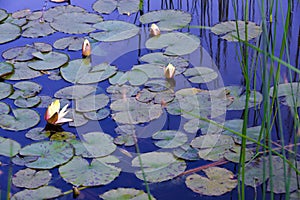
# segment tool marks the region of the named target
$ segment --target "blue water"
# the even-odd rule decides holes
[[[238,43],[226,42],[207,30],[194,28],[184,28],[182,32],[189,32],[196,35],[200,38],[202,46],[209,54],[215,63],[225,85],[244,85],[244,83],[239,61],[239,48]],[[178,9],[186,11],[192,14],[193,18],[191,25],[211,26],[221,21],[226,21],[235,19],[235,14],[233,10],[232,1],[219,1],[193,0],[183,1],[181,6],[179,1],[152,0],[150,1],[145,1],[144,12],[163,9]],[[169,181],[158,183],[150,184],[151,194],[157,199],[192,199],[238,199],[237,188],[230,192],[218,197],[214,197],[202,196],[191,191],[185,185],[185,176]],[[110,184],[104,186],[86,189],[82,191],[78,199],[99,199],[98,195],[113,188],[124,187],[131,187],[145,191],[145,186],[142,181],[138,180],[133,173],[123,173]],[[299,21],[300,17],[299,10],[299,3],[293,0],[293,12],[291,16],[293,22],[290,26],[290,34],[288,36],[288,47],[290,55],[290,61],[293,66],[299,67]],[[10,12],[28,8],[32,10],[41,10],[45,4],[40,0],[0,0],[0,8],[4,9]],[[43,38],[31,39],[21,38],[12,42],[0,45],[0,55],[4,51],[10,48],[30,44],[37,41],[52,44],[58,39],[67,35],[62,33],[57,33]],[[116,59],[111,63],[120,66],[119,70],[129,70],[133,64],[139,64],[137,57],[151,52],[145,49],[141,49],[143,50],[130,52]],[[56,91],[71,84],[61,81],[54,81],[50,80],[45,76],[32,80],[44,86],[41,95],[46,95],[53,96]],[[181,119],[175,116],[169,115],[169,119],[166,123],[145,127],[144,131],[153,131],[157,127],[160,129],[179,129],[179,125]],[[293,129],[292,117],[287,106],[281,106],[287,140],[292,140],[291,134]],[[0,168],[0,198],[6,199],[7,181],[8,173],[10,169],[10,165],[5,165]],[[11,138],[19,142],[24,146],[32,142],[24,136],[27,131],[13,132],[0,130],[2,136]],[[250,1],[251,7],[249,11],[249,20],[258,24],[262,23],[259,10],[261,6],[259,1]],[[54,176],[50,184],[62,189],[62,191],[70,190],[72,186],[64,181],[58,174],[57,169],[50,170]],[[136,17],[139,17],[139,13],[129,16],[119,15],[116,11],[109,15],[103,15],[104,19],[117,19],[133,23],[140,25]],[[99,122],[99,123],[104,132],[116,137],[114,130],[116,124],[109,118]],[[250,109],[250,115],[249,126],[259,125],[261,121],[262,113]],[[156,148],[149,139],[139,139],[139,145],[142,152],[147,152]],[[82,7],[92,12],[91,6],[94,0],[71,0],[72,4]],[[226,119],[239,119],[243,117],[243,112],[232,111],[227,114]],[[188,170],[211,162],[205,161],[198,161],[196,162],[188,162]],[[71,60],[81,57],[81,52],[68,52]],[[254,198],[254,190],[247,186],[246,191],[249,200]],[[230,163],[223,166],[233,171],[236,175],[237,165]],[[284,17],[278,15],[276,19],[278,30],[282,26]],[[98,84],[98,88],[103,88],[103,92],[109,85],[108,80]],[[241,3],[238,6],[238,18],[243,19],[243,11]],[[261,91],[261,75],[258,73],[258,81],[255,89]],[[12,164],[12,174],[23,168]],[[184,82],[178,79],[176,87],[178,88],[183,87]],[[64,129],[76,133],[76,129],[63,125]],[[8,159],[0,156],[1,163],[9,163]],[[46,10],[58,4],[48,2]],[[35,109],[43,116],[45,109],[41,108]],[[42,127],[46,125],[45,121],[41,120],[37,127]],[[20,188],[12,187],[12,193],[20,192]],[[72,194],[61,197],[60,199],[72,199]],[[282,32],[278,31],[277,37],[279,42],[282,38]],[[280,138],[275,129],[273,137],[276,140]],[[3,100],[14,107],[13,103],[10,99]],[[292,80],[297,80],[300,78],[295,74],[293,74]],[[277,45],[274,51],[279,52],[281,46]],[[206,88],[206,85],[192,85],[196,87]],[[134,152],[134,147],[131,147],[126,150]],[[258,187],[256,192],[261,193],[262,188]],[[282,70],[282,75],[287,74],[287,70]],[[283,13],[286,9],[286,5],[282,5]],[[282,199],[282,195],[276,195],[276,198]],[[146,38],[142,38],[142,44]],[[7,82],[15,83],[12,80]],[[173,1],[173,5],[169,3]]]

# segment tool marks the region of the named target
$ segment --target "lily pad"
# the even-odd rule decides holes
[[[19,98],[15,99],[14,104],[19,107],[22,108],[30,108],[35,106],[40,103],[41,100],[40,97],[36,96],[34,97],[27,98],[17,97]]]
[[[140,17],[140,21],[144,24],[153,23],[155,22],[161,31],[170,31],[182,28],[189,24],[191,20],[191,15],[188,13],[182,11],[176,10],[160,10],[158,11],[154,11],[146,13]]]
[[[300,83],[298,82],[292,82],[294,83],[289,83],[279,84],[277,90],[278,88],[278,92],[277,96],[280,97],[284,97],[283,101],[281,102],[285,105],[287,105],[291,107],[299,107],[300,105]],[[273,97],[273,95],[274,87],[271,87],[270,90],[270,96]]]
[[[14,109],[16,110],[12,110],[13,116],[12,115],[4,114],[0,115],[0,127],[7,130],[18,131],[27,129],[33,127],[38,124],[40,120],[40,116],[39,115],[36,111],[29,109]]]
[[[13,67],[15,67],[11,64],[6,62],[0,62],[0,78],[2,78],[2,77],[7,75],[13,73],[13,69],[14,71]]]
[[[13,140],[6,138],[0,137],[0,155],[6,156],[8,157],[12,157],[16,155],[16,153],[17,155],[20,149],[21,149],[21,145],[17,142]]]
[[[107,118],[110,114],[110,110],[106,108],[101,108],[103,109],[98,109],[100,110],[96,111],[87,112],[83,114],[85,118],[89,119],[90,120],[97,120],[97,121]]]
[[[0,82],[0,99],[3,99],[7,97],[11,94],[13,90],[12,85],[8,83]]]
[[[70,13],[64,13],[54,17],[53,21],[50,23],[51,27],[58,31],[71,34],[78,34],[89,33],[95,30],[95,29],[92,25],[103,20],[101,16],[95,14],[84,12],[72,12]]]
[[[68,141],[72,139],[75,139],[76,137],[76,135],[70,132],[63,131],[61,132],[55,132],[55,133],[51,135],[50,140],[61,141]]]
[[[163,67],[159,66],[161,65],[153,64],[142,64],[140,65],[135,65],[131,68],[134,70],[138,70],[142,71],[150,78],[164,78],[165,76],[164,77],[164,72]]]
[[[76,111],[81,112],[86,112],[95,111],[100,109],[104,107],[108,104],[109,100],[108,96],[107,96],[104,94],[96,94],[98,95],[93,95],[87,96],[81,99],[76,100]]]
[[[224,156],[225,159],[235,163],[239,163],[240,161],[241,150],[241,146],[235,145],[234,147],[229,150],[231,151],[227,151]],[[253,156],[254,154],[252,150],[246,148],[245,151],[245,162],[249,161]]]
[[[178,32],[173,32],[171,33],[161,34],[161,35],[157,37],[153,37],[147,40],[145,45],[148,49],[152,50],[165,48],[165,50],[164,54],[169,55],[173,55],[171,56],[177,55],[179,56],[189,54],[196,50],[199,47],[200,43],[200,39],[195,36],[190,34]]]
[[[45,11],[44,14],[44,20],[48,22],[53,22],[57,16],[58,16],[65,13],[85,13],[86,11],[86,10],[80,7],[71,5],[67,5],[65,6],[56,6]]]
[[[83,37],[78,37],[70,36],[72,37],[67,37],[56,40],[53,45],[55,49],[64,49],[68,48],[69,51],[77,51],[82,49],[82,46],[84,39]]]
[[[116,72],[116,67],[112,66],[107,63],[103,63],[93,66],[92,67],[91,63],[87,63],[82,59],[78,59],[76,60],[70,61],[68,64],[60,69],[61,74],[64,79],[69,82],[73,83],[86,84],[97,83],[109,78],[109,77],[113,76]]]
[[[269,165],[267,159],[266,159],[263,157],[257,157],[257,158],[247,164],[245,170],[245,185],[253,187],[256,187],[260,185],[264,182],[269,178],[269,172],[268,174]],[[265,164],[265,169],[264,167]]]
[[[42,140],[47,138],[51,135],[50,131],[43,130],[45,129],[41,127],[36,127],[38,128],[34,128],[28,131],[25,135],[27,138],[38,141],[38,140]]]
[[[185,134],[179,131],[169,130],[161,130],[163,131],[156,132],[156,133],[152,135],[152,139],[159,140],[154,142],[155,145],[161,148],[175,148],[180,146],[187,142],[188,138]]]
[[[28,66],[33,69],[36,70],[50,70],[58,68],[68,62],[69,58],[67,54],[55,52],[51,52],[43,54],[44,53],[37,52],[32,54],[37,58],[37,60],[29,62],[28,61]]]
[[[3,114],[8,114],[10,111],[10,109],[9,105],[3,102],[0,102],[0,115]]]
[[[96,91],[96,87],[87,85],[72,85],[74,86],[69,86],[61,89],[57,91],[54,95],[55,98],[70,99],[79,99],[91,94],[95,92]]]
[[[173,152],[174,155],[178,158],[183,159],[188,161],[192,161],[199,160],[198,151],[196,148],[194,148],[187,144],[183,144],[185,145],[181,145],[178,149],[177,147]]]
[[[185,71],[184,74],[186,77],[190,77],[188,80],[193,83],[207,83],[217,78],[218,74],[213,69],[205,67],[193,67],[195,68],[190,68]]]
[[[22,187],[26,188],[31,189],[37,188],[44,185],[47,185],[51,179],[52,175],[49,171],[46,170],[38,171],[31,169],[27,168],[19,171],[13,176],[12,181],[13,184],[18,187]]]
[[[140,0],[124,0],[120,1],[116,0],[97,0],[93,5],[93,9],[98,12],[101,13],[109,14],[117,8],[120,14],[125,14],[129,15],[132,13],[139,11]]]
[[[58,197],[63,194],[60,189],[56,188],[52,186],[45,186],[40,188],[32,190],[33,189],[26,189],[19,192],[13,195],[11,199],[14,200],[19,200],[38,199],[50,199]]]
[[[27,46],[18,47],[14,47],[3,52],[2,57],[8,60],[21,61],[26,61],[30,60],[35,57],[31,54],[38,51],[33,47],[29,45],[25,45]]]
[[[77,127],[85,125],[87,122],[88,124],[88,119],[84,117],[84,114],[76,111],[75,109],[69,109],[69,111],[66,116],[68,118],[73,119],[73,121],[69,122],[69,126],[72,126]]]
[[[89,36],[96,40],[106,42],[113,42],[128,39],[138,34],[139,30],[139,29],[136,25],[126,22],[122,21],[110,20],[111,21],[106,21],[98,23],[93,26],[95,29],[102,30],[102,32],[98,32],[92,33]]]
[[[215,196],[219,196],[231,191],[237,186],[237,181],[238,180],[234,179],[234,174],[230,171],[224,168],[214,167],[209,167],[211,168],[204,169],[203,172],[205,173],[206,177],[196,174],[191,175],[187,177],[185,182],[188,188],[189,188],[195,192],[204,195]]]
[[[12,80],[23,80],[32,79],[44,75],[41,72],[37,71],[34,70],[28,67],[26,62],[15,62],[14,65],[14,72],[11,74],[4,77],[5,79]]]
[[[21,32],[21,28],[19,26],[9,23],[2,23],[4,24],[0,24],[0,44],[1,44],[12,41],[16,39],[20,36]]]
[[[119,199],[119,200],[123,199],[130,200],[147,200],[148,198],[148,194],[141,190],[139,190],[132,188],[116,188],[118,189],[113,189],[108,191],[101,195],[100,196],[101,199],[108,200]],[[151,194],[151,199],[155,200],[155,199]]]
[[[106,162],[105,159],[93,159],[91,163],[90,163],[86,160],[80,157],[76,156],[71,160],[71,161],[64,165],[60,167],[59,168],[59,172],[65,181],[71,183],[76,186],[93,186],[104,185],[108,184],[114,180],[115,178],[119,176],[121,169],[117,168],[110,164],[110,162]]]
[[[50,25],[50,23],[46,22],[40,22],[40,20],[36,20],[34,21],[30,21],[25,25],[22,27],[23,31],[22,35],[23,37],[34,38],[43,37],[47,36],[56,32]]]
[[[22,81],[14,84],[15,91],[13,95],[9,97],[12,99],[16,99],[20,97],[23,98],[27,98],[34,97],[41,91],[42,87],[40,84],[30,81]]]
[[[40,169],[51,169],[59,165],[61,165],[69,161],[73,156],[73,150],[72,146],[68,143],[59,141],[43,141],[45,142],[40,142],[31,144],[24,147],[20,150],[20,155],[25,156],[34,156],[38,157],[38,159],[32,162],[26,163],[26,166],[31,168]]]
[[[23,18],[30,14],[31,14],[31,10],[29,9],[22,9],[24,10],[19,10],[13,13],[12,12],[12,17],[18,19],[19,18]]]
[[[0,22],[4,20],[8,17],[8,13],[3,9],[0,9]]]
[[[214,25],[211,29],[212,32],[217,35],[224,35],[220,38],[230,41],[235,41],[235,42],[239,41],[238,38],[238,34],[240,39],[241,40],[246,40],[246,31],[245,27],[247,26],[248,31],[247,35],[247,39],[250,40],[257,37],[261,34],[262,30],[260,26],[257,26],[254,22],[248,21],[247,22],[238,20],[239,21],[228,21],[224,22]]]
[[[111,100],[117,100],[119,99],[132,97],[136,96],[140,89],[139,87],[127,85],[121,85],[123,86],[117,85],[111,85],[106,89],[107,93],[110,93],[111,95]]]
[[[136,141],[135,140],[135,136],[131,133],[124,133],[120,135],[115,138],[114,139],[114,143],[118,145],[131,146],[135,145]]]
[[[125,124],[136,124],[148,122],[155,119],[159,118],[162,113],[162,110],[160,105],[156,104],[149,103],[149,104],[139,102],[134,98],[129,98],[127,99],[120,99],[113,102],[110,107],[115,113],[112,114],[113,119],[117,122]]]
[[[176,159],[171,153],[165,152],[152,152],[148,153],[140,154],[140,158],[142,161],[143,166],[147,181],[155,183],[164,181],[169,180],[174,178],[183,172],[186,168],[186,164],[184,161]],[[140,167],[140,162],[138,157],[135,157],[132,161],[132,166],[135,167]],[[135,174],[140,180],[144,180],[143,175],[141,170],[139,170],[135,172]]]

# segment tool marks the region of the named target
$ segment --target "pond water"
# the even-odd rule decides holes
[[[140,11],[140,2],[133,0],[123,4],[119,1],[71,0],[69,4],[36,0],[26,1],[19,0],[9,1],[0,0],[0,52],[1,56],[0,74],[1,78],[0,107],[0,199],[8,199],[7,190],[16,199],[40,199],[44,198],[73,199],[73,185],[80,189],[79,199],[112,199],[129,199],[136,195],[148,200],[147,187],[154,199],[240,199],[237,185],[241,138],[201,118],[210,119],[239,133],[242,129],[245,116],[246,80],[242,69],[243,52],[248,49],[246,59],[249,63],[248,75],[251,92],[247,125],[247,135],[258,142],[266,106],[263,100],[267,74],[272,76],[273,64],[276,72],[278,62],[264,62],[262,54],[244,44],[264,48],[264,38],[274,38],[269,44],[275,55],[282,60],[278,81],[281,85],[279,89],[280,105],[274,106],[273,111],[281,110],[280,117],[272,118],[271,137],[275,149],[282,141],[285,145],[297,143],[298,109],[298,87],[300,31],[299,22],[299,1],[291,1],[290,21],[287,30],[285,46],[281,47],[289,4],[275,1],[277,8],[270,13],[271,6],[258,1],[249,0],[248,20],[247,25],[249,43],[233,41],[240,37],[244,41],[245,15],[244,5],[240,1],[172,0],[144,0]],[[256,145],[247,140],[247,151],[248,171],[245,189],[246,199],[273,199],[273,193],[265,190],[272,185],[276,199],[284,199],[288,193],[296,194],[298,179],[294,171],[291,176],[291,185],[287,193],[284,187],[282,160],[273,155],[274,176],[278,183],[273,186],[266,173],[267,154],[254,157]],[[69,113],[65,117],[74,120],[61,126],[47,124],[44,116],[48,105],[56,99],[60,99],[61,107],[68,104]],[[84,37],[89,39],[92,51],[91,56],[83,58],[81,49]],[[170,63],[176,67],[175,78],[165,78],[164,68]],[[156,23],[161,30],[161,36],[151,36],[149,29],[152,23]],[[262,31],[262,8],[266,9],[268,33]],[[207,165],[206,169],[185,174],[184,171]],[[63,44],[61,38],[73,37],[68,44]],[[290,71],[286,63],[295,68]],[[129,188],[125,190],[112,191],[119,188]],[[14,111],[14,116],[7,108]],[[252,173],[251,168],[258,170]],[[270,87],[275,83],[272,79]],[[12,13],[15,19],[8,15]]]

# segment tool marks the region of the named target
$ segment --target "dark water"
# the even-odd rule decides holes
[[[244,79],[241,70],[239,59],[240,56],[238,43],[228,42],[219,38],[208,30],[195,28],[184,28],[182,32],[189,32],[199,36],[202,45],[214,62],[225,86],[232,85],[239,85],[244,86]],[[164,9],[177,9],[186,11],[192,14],[192,20],[191,25],[212,26],[222,21],[234,20],[236,18],[232,1],[222,0],[216,1],[198,0],[178,1],[150,0],[145,2],[143,12]],[[230,192],[218,197],[212,197],[202,196],[193,192],[184,185],[185,177],[178,177],[173,180],[160,183],[150,184],[151,194],[157,199],[238,199],[238,195],[237,188]],[[98,195],[113,188],[124,187],[130,187],[138,189],[145,190],[145,186],[142,181],[138,180],[133,173],[123,173],[109,185],[82,190],[79,199],[99,199]],[[299,1],[292,1],[293,8],[291,15],[291,23],[289,27],[288,42],[289,57],[290,61],[293,66],[299,67],[299,46],[300,42],[299,35],[300,27]],[[0,8],[12,12],[23,9],[28,8],[32,10],[42,10],[45,5],[45,9],[58,5],[50,2],[46,3],[40,0],[0,0]],[[112,64],[119,65],[121,70],[129,70],[133,64],[138,64],[138,57],[149,52],[148,50],[139,48],[140,50],[132,51],[112,60]],[[71,84],[62,81],[52,81],[45,76],[33,79],[44,87],[40,95],[48,95],[52,96],[57,90]],[[5,200],[6,196],[8,171],[11,169],[13,174],[23,168],[15,165],[5,165],[0,168],[0,197]],[[142,129],[150,132],[156,129],[179,129],[180,119],[174,116],[169,115],[166,123],[162,124],[156,121],[152,125]],[[282,110],[286,142],[292,141],[293,125],[292,116],[287,106],[281,106]],[[282,8],[283,15],[275,16],[274,18],[277,24],[277,41],[275,51],[279,53],[282,36],[283,23],[286,15],[286,3],[282,3]],[[249,20],[259,24],[262,22],[260,11],[261,1],[249,0]],[[137,19],[141,13],[134,14],[129,17],[120,15],[116,11],[109,15],[103,15],[104,19],[116,19],[134,23],[143,29],[147,29],[148,27],[140,25]],[[23,146],[32,142],[24,136],[27,131],[13,132],[0,130],[1,136],[9,137],[21,143]],[[32,39],[21,38],[12,42],[0,45],[0,55],[5,50],[9,48],[33,43]],[[62,189],[62,191],[70,190],[72,186],[68,184],[57,175],[57,169],[54,169],[51,184]],[[104,132],[115,136],[114,129],[117,125],[109,118],[99,122],[101,127]],[[261,111],[256,111],[250,108],[250,115],[249,126],[260,125],[262,116]],[[34,39],[34,42],[44,42],[52,44],[59,38],[67,36],[66,34],[56,33],[45,38],[40,38]],[[93,12],[91,6],[94,0],[71,0],[72,4],[82,7]],[[146,139],[140,139],[139,143],[142,153],[156,148]],[[234,111],[227,114],[226,119],[239,119],[243,118],[243,112]],[[242,19],[244,16],[242,1],[237,1],[237,18]],[[200,166],[209,163],[205,161],[188,162],[188,169]],[[253,188],[247,187],[246,190],[247,194],[246,199],[253,199],[255,194]],[[258,73],[258,81],[255,88],[252,82],[251,88],[261,91],[261,73]],[[230,163],[223,166],[237,174],[237,165]],[[71,60],[82,57],[80,52],[68,52]],[[109,85],[106,80],[98,85],[104,90]],[[184,87],[185,82],[181,80],[177,80],[177,88]],[[80,128],[76,130],[65,125],[65,130],[73,132],[80,131]],[[283,79],[289,72],[283,67],[281,74]],[[281,139],[274,128],[273,136],[275,140]],[[295,81],[299,79],[298,74],[292,74],[291,80]],[[4,157],[0,157],[1,163],[9,163],[8,159]],[[59,199],[71,199],[73,195],[65,195]],[[19,191],[19,188],[13,187],[11,190],[13,194]],[[35,109],[43,115],[46,109]],[[42,119],[38,127],[46,126]],[[205,85],[194,85],[192,86],[204,88],[208,86]],[[4,100],[11,105],[14,106],[12,100]],[[262,188],[258,187],[256,192],[261,193]],[[283,199],[282,195],[277,195],[276,199]],[[129,148],[126,150],[134,152],[135,148]],[[145,43],[145,38],[141,37],[141,43]]]

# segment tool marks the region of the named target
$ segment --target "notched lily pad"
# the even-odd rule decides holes
[[[32,69],[27,66],[27,62],[14,62],[14,72],[11,74],[4,77],[5,79],[10,80],[21,80],[32,79],[44,75],[40,72]]]
[[[36,70],[50,70],[58,68],[68,62],[69,58],[67,54],[57,52],[53,52],[45,53],[38,52],[31,54],[37,59],[28,63],[28,66],[33,69]]]
[[[97,110],[99,111],[94,111],[83,113],[84,117],[90,120],[94,120],[98,121],[106,118],[110,115],[110,110],[106,108],[102,108],[102,109]]]
[[[0,62],[0,78],[1,78],[12,73],[13,73],[14,69],[14,66],[11,64],[7,62]]]
[[[161,148],[175,148],[180,146],[187,142],[188,138],[185,134],[179,131],[169,130],[161,130],[163,131],[156,132],[156,133],[152,135],[152,139],[159,140],[154,142],[155,145]]]
[[[97,0],[93,5],[93,9],[98,12],[101,13],[109,14],[117,8],[120,14],[125,14],[129,15],[139,10],[140,1],[138,0],[124,0],[120,1],[116,0]]]
[[[32,21],[30,21],[22,27],[23,31],[22,35],[23,37],[34,38],[43,37],[47,36],[56,32],[50,25],[48,22],[40,22],[39,18],[38,20]]]
[[[100,199],[101,198],[105,200],[120,199],[137,200],[146,200],[148,199],[148,195],[144,191],[135,189],[133,188],[116,188],[118,189],[113,189],[106,192],[104,194],[100,195]],[[151,199],[155,200],[155,199],[151,194]]]
[[[281,102],[285,105],[292,107],[299,107],[300,105],[300,83],[298,82],[292,82],[294,83],[289,83],[279,84],[277,90],[278,88],[278,92],[277,96],[283,98]],[[270,90],[270,96],[273,97],[273,95],[274,87],[271,87]]]
[[[3,102],[0,102],[0,114],[8,114],[10,112],[10,108],[9,105]]]
[[[213,69],[205,67],[195,67],[193,68],[188,68],[184,73],[185,76],[190,78],[188,80],[192,82],[193,83],[207,83],[217,78],[218,76],[217,71],[216,73]]]
[[[53,45],[55,49],[64,49],[68,48],[69,51],[77,51],[82,49],[82,46],[84,39],[83,37],[78,37],[70,36],[72,37],[67,37],[56,40]]]
[[[11,92],[12,94],[13,89],[12,85],[8,83],[0,82],[0,99],[3,99],[9,96],[10,96]]]
[[[81,112],[86,112],[95,111],[100,109],[104,107],[108,104],[109,100],[109,97],[104,94],[96,94],[98,95],[93,95],[87,96],[83,98],[76,100],[76,111]]]
[[[40,188],[32,190],[33,189],[26,189],[19,192],[13,195],[11,199],[14,200],[19,200],[38,199],[52,199],[58,197],[63,194],[60,189],[56,188],[52,186],[45,186]]]
[[[13,140],[6,138],[0,137],[0,155],[6,156],[8,157],[12,157],[16,155],[19,151],[21,149],[21,145],[17,142]]]
[[[95,92],[96,91],[96,87],[87,85],[72,85],[74,86],[69,86],[61,89],[57,91],[54,95],[55,98],[70,99],[79,99],[91,94]]]
[[[9,23],[3,23],[1,24],[0,25],[0,44],[1,44],[12,41],[16,39],[20,36],[21,32],[21,28],[19,26]]]

